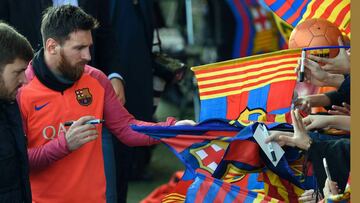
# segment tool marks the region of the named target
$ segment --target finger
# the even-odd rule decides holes
[[[89,131],[85,131],[81,133],[76,134],[76,136],[80,139],[82,139],[89,136],[97,135],[99,133],[95,130],[87,130]]]
[[[73,137],[80,137],[82,133],[89,131],[93,131],[97,132],[96,127],[95,129],[95,125],[87,124],[86,125],[78,126],[68,131],[68,136]]]
[[[86,122],[90,120],[95,119],[95,117],[93,116],[84,116],[82,117],[76,121],[72,124],[71,128],[75,128],[74,127],[82,125]]]
[[[309,54],[311,55],[307,55],[309,56],[307,57],[313,61],[320,63],[327,63],[330,61],[326,58],[320,57],[313,55]]]
[[[349,110],[345,107],[334,105],[332,105],[332,107],[335,111],[336,110],[345,114],[349,113]]]
[[[294,113],[295,113],[295,117],[297,118],[298,126],[299,129],[303,131],[305,130],[304,123],[303,125],[303,120],[301,119],[303,119],[299,113],[299,111],[297,108]]]
[[[294,128],[295,133],[298,129],[297,121],[294,113],[294,110],[291,110],[290,114],[291,112],[291,115],[292,123],[294,127]]]
[[[278,138],[279,141],[284,143],[285,145],[294,147],[296,146],[294,142],[294,139],[292,137],[280,135]]]
[[[343,101],[342,105],[349,110],[350,110],[350,105],[344,102]]]
[[[85,137],[79,141],[79,144],[83,145],[94,140],[99,136],[97,135],[93,135]]]
[[[308,116],[304,118],[303,117],[303,122],[306,127],[308,125],[311,124],[312,121],[311,116],[310,114],[309,116]]]
[[[328,110],[328,114],[333,115],[349,115],[342,112],[335,110]]]

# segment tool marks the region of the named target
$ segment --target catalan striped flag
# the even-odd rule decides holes
[[[326,19],[331,22],[337,25],[341,31],[347,35],[350,39],[350,32],[351,34],[350,25],[350,0],[264,0],[269,7],[279,16],[288,23],[295,27],[299,23],[307,19],[315,18],[319,18]]]
[[[262,202],[266,203],[267,202],[276,203],[283,202],[274,198],[268,197],[263,194],[248,190],[248,189],[236,186],[217,179],[200,174],[197,174],[194,182],[188,190],[187,194],[186,203],[192,203],[203,202],[210,203],[223,202],[227,203],[236,202],[244,202],[249,203]]]
[[[285,50],[242,58],[211,64],[201,66],[193,67],[199,90],[200,102],[201,107],[200,112],[200,121],[212,118],[220,118],[232,120],[249,120],[285,122],[288,118],[285,113],[289,112],[297,77],[294,70],[301,55],[301,50],[296,49],[294,50]]]

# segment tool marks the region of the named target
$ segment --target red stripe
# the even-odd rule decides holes
[[[278,0],[265,0],[266,4],[270,6]]]
[[[296,81],[283,81],[281,82],[276,82],[271,84],[269,89],[267,103],[267,107],[266,112],[271,112],[274,110],[286,108],[290,106],[291,105],[292,97],[293,94]],[[281,100],[278,99],[281,98]]]
[[[210,91],[202,93],[200,93],[200,96],[205,96],[209,95],[218,94],[230,91],[240,90],[244,88],[255,86],[269,81],[275,79],[275,78],[288,77],[294,76],[294,74],[285,74],[272,78],[271,78],[264,80],[259,81],[255,83],[245,84],[247,85],[235,87],[229,88],[218,90]]]
[[[220,185],[219,187],[221,188],[218,191],[214,200],[214,202],[225,202],[225,199],[230,190],[228,185],[224,182],[221,187]]]
[[[210,84],[198,85],[199,89],[203,89],[208,88],[220,86],[232,84],[243,82],[245,82],[252,79],[256,79],[260,77],[265,76],[276,73],[280,72],[278,70],[274,70],[274,71],[269,72],[256,75],[252,76],[250,76],[243,78],[231,80],[219,82],[214,83]],[[288,73],[283,73],[283,71],[293,71],[294,67],[288,67],[286,68],[281,70],[282,74],[290,74]],[[293,73],[293,76],[295,76],[295,73]],[[277,77],[279,76],[274,76]]]
[[[284,200],[280,194],[278,192],[276,187],[271,183],[267,173],[265,172],[263,172],[264,182],[268,184],[269,187],[267,195],[270,197],[276,198],[276,199],[284,201]]]
[[[350,4],[349,4],[343,8],[338,15],[334,23],[339,26],[340,26],[340,25],[343,21],[346,15],[350,10]]]
[[[289,1],[285,1],[285,2],[276,12],[277,15],[281,17],[282,16],[291,8],[291,4],[292,4],[294,0],[287,0]]]
[[[196,195],[195,202],[204,202],[204,198],[208,192],[209,190],[209,189],[213,183],[213,180],[205,178],[205,179],[201,184],[198,191],[197,191]]]
[[[308,15],[307,19],[311,19],[315,14],[320,5],[325,1],[323,0],[317,0],[319,1],[315,1],[312,6],[311,8],[311,12],[309,16]]]
[[[216,67],[215,69],[215,67],[211,69],[201,70],[197,70],[194,72],[198,75],[199,74],[214,72],[215,70],[218,71],[225,70],[233,68],[244,67],[251,65],[264,63],[266,62],[273,61],[290,58],[294,58],[294,60],[301,56],[300,53],[295,53],[297,54],[290,54],[275,56],[268,56],[265,58],[260,58],[255,60],[251,60],[247,62],[242,62],[235,64],[228,65]],[[233,62],[236,63],[236,61]]]
[[[242,111],[244,111],[247,106],[248,100],[248,98],[249,92],[247,91],[237,95],[233,95],[227,96],[227,112],[226,119],[231,119],[229,120],[236,119],[237,119]]]
[[[294,185],[292,184],[288,181],[279,177],[279,179],[284,188],[282,189],[287,192],[288,195],[287,196],[289,200],[289,202],[295,203],[299,202],[298,199],[298,197],[294,190]]]
[[[308,1],[306,0],[304,0],[300,7],[297,9],[296,13],[295,13],[286,21],[290,24],[291,24],[297,19],[298,19],[301,13],[301,11],[306,4],[307,6]]]
[[[255,86],[266,82],[273,79],[278,78],[286,77],[291,76],[295,76],[295,73],[284,73],[277,76],[270,78],[265,79],[255,82],[249,83],[239,86],[237,86],[226,88],[219,90],[215,90],[202,93],[203,94],[208,94],[210,92],[224,92],[241,89],[243,88]],[[218,83],[210,86],[208,87],[214,87],[223,85],[225,83]],[[243,79],[246,81],[248,78]],[[200,87],[200,89],[203,89],[203,87]],[[254,76],[255,78],[258,76]]]
[[[335,7],[340,3],[341,3],[341,0],[336,0],[334,1],[329,5],[321,16],[320,18],[325,19],[327,19],[332,13]]]
[[[245,202],[245,200],[248,196],[248,190],[246,190],[240,189],[240,190],[237,196],[236,197],[235,202]]]
[[[263,70],[275,68],[281,65],[285,65],[287,64],[292,67],[297,64],[297,59],[292,60],[294,61],[282,62],[280,63],[263,66],[246,70],[237,70],[236,72],[219,74],[210,76],[204,77],[198,79],[198,82],[201,82],[216,79],[221,79],[225,77],[238,75],[247,74],[254,72],[256,73],[257,72]],[[228,68],[230,69],[241,68],[239,67],[231,67],[233,68]],[[280,71],[286,68],[282,68],[277,71]],[[246,68],[244,67],[243,67],[244,69]]]
[[[230,144],[226,156],[222,159],[224,160],[235,161],[245,163],[254,167],[260,167],[262,164],[259,151],[259,146],[257,143],[250,141],[246,140],[243,140],[239,141],[235,141]]]
[[[240,50],[239,56],[246,56],[247,54],[246,52],[248,48],[250,40],[249,36],[250,32],[249,27],[250,29],[250,22],[249,17],[246,11],[242,5],[241,5],[240,1],[235,0],[233,1],[241,18],[243,21],[242,26],[243,24],[243,31],[242,29],[243,34],[241,42],[238,46],[240,46],[241,49]]]

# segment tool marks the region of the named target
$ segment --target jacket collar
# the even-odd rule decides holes
[[[42,84],[51,89],[60,92],[62,92],[71,87],[74,83],[75,82],[70,83],[59,80],[59,78],[54,75],[47,66],[44,59],[44,52],[43,48],[36,53],[34,58],[32,62],[34,72],[36,76]]]

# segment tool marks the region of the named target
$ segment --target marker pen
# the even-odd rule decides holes
[[[300,69],[299,76],[299,82],[303,82],[304,80],[305,75],[304,70],[304,62],[306,55],[306,54],[305,50],[302,50],[301,57]]]
[[[106,121],[102,119],[92,119],[94,120],[90,120],[84,123],[85,124],[98,124],[103,123]],[[70,126],[75,122],[73,121],[68,121],[64,123],[64,126]]]

